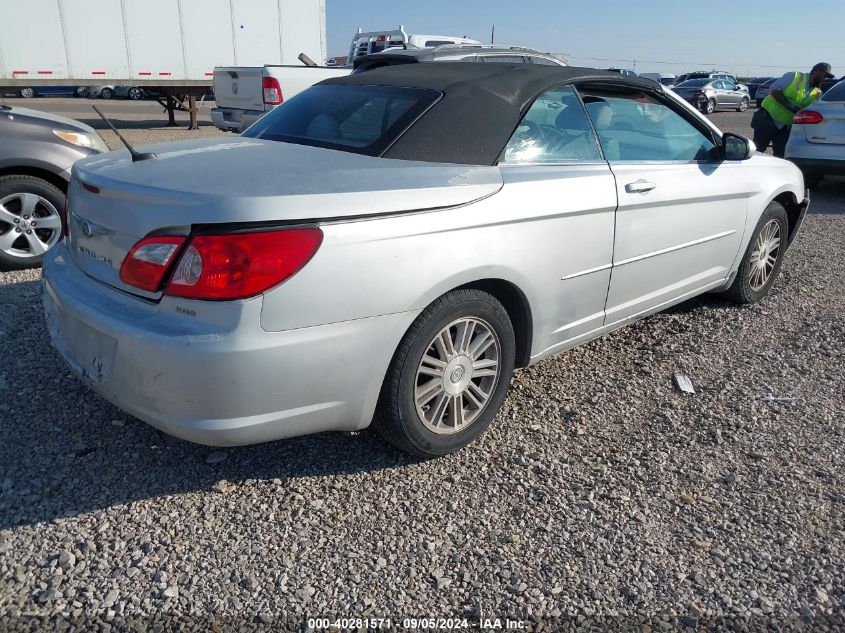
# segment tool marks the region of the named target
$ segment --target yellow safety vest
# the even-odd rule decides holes
[[[794,78],[790,85],[783,92],[784,96],[799,109],[804,108],[811,104],[820,96],[821,92],[820,88],[813,88],[807,93],[804,78],[804,73],[796,72]],[[770,94],[764,98],[761,105],[771,116],[774,120],[784,125],[791,125],[795,113],[784,106]]]

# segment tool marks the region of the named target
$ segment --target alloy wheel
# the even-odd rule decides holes
[[[429,344],[417,368],[415,384],[415,402],[417,414],[425,427],[435,434],[451,434],[461,431],[474,422],[485,408],[497,385],[501,369],[500,364],[501,345],[494,328],[482,319],[471,317],[465,317],[453,321],[441,330]]]
[[[756,238],[754,247],[749,257],[748,273],[750,288],[756,292],[761,290],[770,280],[780,255],[781,239],[781,226],[777,220],[772,219],[761,229]]]
[[[62,220],[55,206],[42,196],[32,193],[15,193],[0,199],[0,251],[10,256],[20,258],[30,258],[42,255],[60,240],[62,232]]]

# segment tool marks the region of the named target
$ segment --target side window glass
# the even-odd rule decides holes
[[[531,63],[541,65],[547,65],[558,66],[561,65],[547,58],[540,57],[536,56],[532,56],[528,58]]]
[[[589,91],[582,93],[585,105],[595,127],[607,161],[708,161],[715,156],[715,146],[712,140],[674,110],[644,93],[609,93]]]
[[[532,105],[525,115],[506,146],[504,163],[550,163],[580,161],[598,161],[602,159],[595,137],[578,96],[572,87],[564,87],[543,93]]]

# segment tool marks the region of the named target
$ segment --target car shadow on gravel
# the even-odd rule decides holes
[[[811,214],[829,215],[838,214],[845,214],[845,177],[827,177],[817,186],[810,190],[810,198],[811,202],[808,211]]]
[[[6,357],[0,368],[0,529],[58,519],[154,497],[184,493],[235,494],[239,485],[246,482],[283,487],[295,478],[322,477],[330,487],[333,475],[352,475],[405,466],[419,461],[391,448],[371,433],[324,433],[253,446],[229,448],[208,447],[169,438],[98,397],[72,375],[50,345],[40,305],[40,283],[34,280],[0,286],[0,302],[5,316],[0,325],[0,346],[10,350],[11,341],[28,340],[28,347]]]

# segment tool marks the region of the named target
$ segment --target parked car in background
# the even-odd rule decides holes
[[[834,86],[845,79],[845,77],[841,77],[839,78],[832,78],[823,80],[821,88],[823,94]]]
[[[128,86],[104,85],[89,88],[89,92],[90,96],[97,97],[108,100],[115,98],[124,98],[134,100],[139,100],[145,97],[146,90],[137,86]]]
[[[427,49],[390,49],[383,52],[356,58],[353,73],[362,72],[385,66],[409,63],[454,61],[492,63],[522,63],[565,67],[566,63],[552,55],[530,48],[515,46],[471,44],[449,44]]]
[[[632,70],[627,69],[615,68],[607,68],[607,71],[617,73],[623,75],[621,76],[629,77],[633,78],[638,77],[637,73]]]
[[[638,76],[645,78],[650,79],[662,85],[667,88],[670,88],[677,83],[677,79],[675,75],[670,73],[642,73]]]
[[[23,268],[38,265],[46,252],[61,239],[63,221],[62,216],[71,167],[76,160],[107,150],[106,145],[93,128],[73,120],[28,109],[0,105],[0,235],[0,268]]]
[[[814,186],[826,175],[845,174],[845,81],[841,81],[826,92],[815,102],[795,115],[785,153],[785,157],[799,166],[803,173],[808,186]]]
[[[749,96],[753,101],[756,97],[757,91],[760,86],[777,78],[768,76],[769,77],[756,77],[750,80],[747,85],[748,87]]]
[[[81,86],[30,86],[19,89],[19,95],[24,98],[45,97],[88,97],[90,88]]]
[[[726,80],[738,86],[739,88],[748,92],[748,86],[745,85],[737,81],[736,77],[729,73],[722,71],[695,71],[682,76],[684,81],[695,79],[703,79]],[[681,83],[680,77],[678,83]]]
[[[748,108],[750,100],[747,92],[736,85],[727,80],[702,78],[700,79],[690,79],[673,87],[673,91],[679,96],[703,112],[709,114],[719,110],[730,109],[742,112]]]
[[[107,400],[169,434],[209,445],[241,445],[324,431],[356,431],[371,424],[400,449],[425,457],[450,453],[474,441],[493,420],[504,401],[514,368],[528,366],[703,292],[722,291],[739,304],[760,301],[770,290],[807,209],[801,172],[788,161],[754,152],[749,140],[721,132],[693,109],[652,81],[591,69],[539,65],[454,62],[386,67],[325,81],[264,116],[239,138],[208,138],[151,146],[155,156],[138,164],[123,150],[75,164],[69,198],[70,235],[45,258],[42,300],[52,341],[73,372]]]
[[[755,101],[758,108],[760,108],[765,97],[769,95],[771,87],[778,78],[773,78],[766,81],[760,85],[757,89],[755,93]]]

